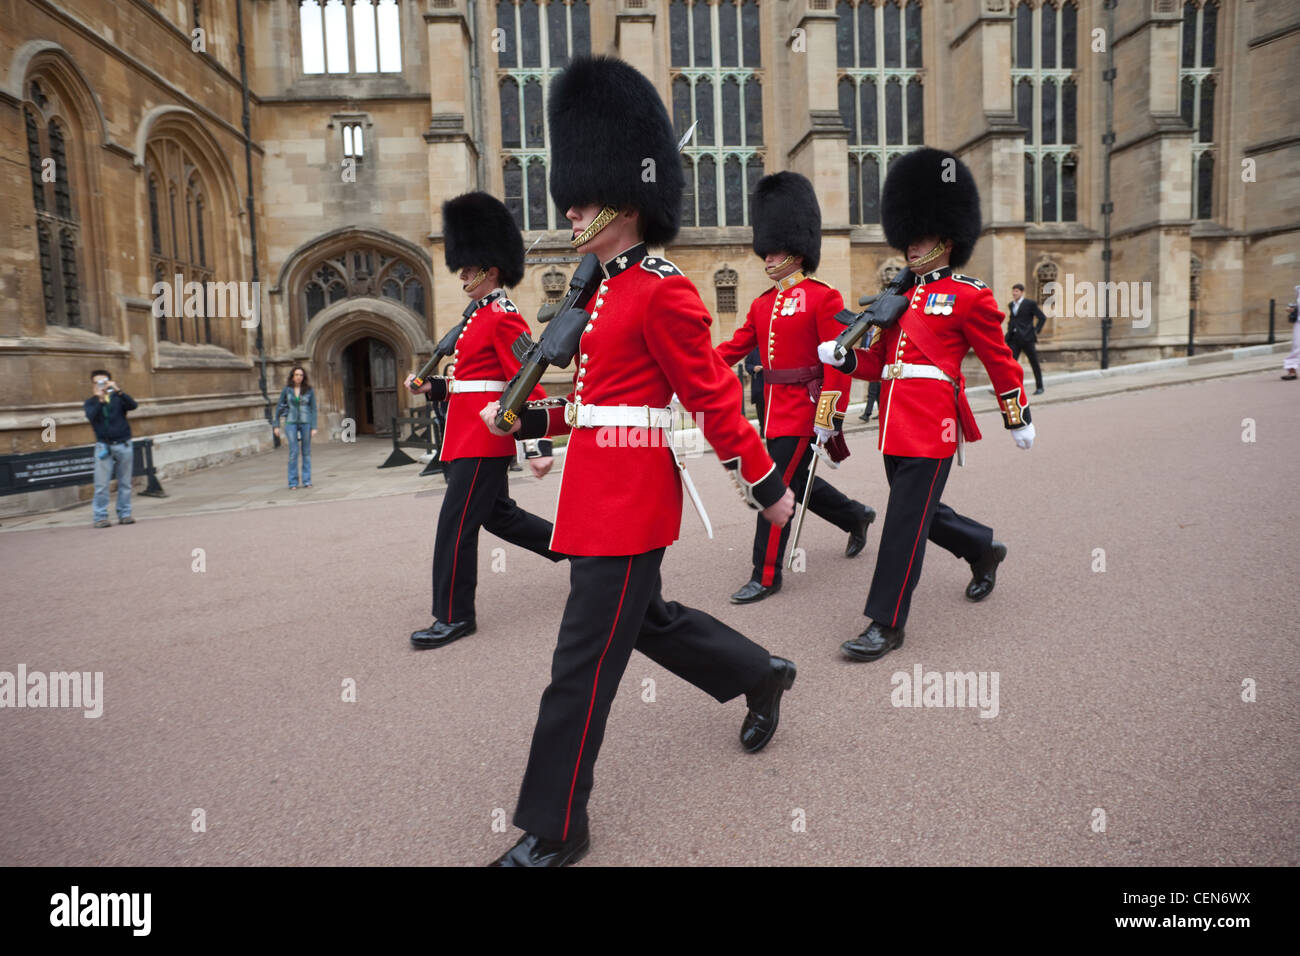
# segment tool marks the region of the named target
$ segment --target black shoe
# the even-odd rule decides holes
[[[564,841],[549,840],[527,832],[511,849],[488,865],[492,867],[560,867],[573,864],[585,856],[590,848],[589,830],[584,831]]]
[[[764,586],[757,580],[751,580],[729,598],[733,604],[746,604],[755,603],[781,590],[781,582],[777,579],[771,586]]]
[[[853,558],[864,550],[866,543],[869,525],[876,519],[876,513],[874,509],[868,506],[864,506],[864,511],[859,526],[850,532],[845,552],[846,557]]]
[[[972,564],[973,579],[966,589],[965,594],[970,601],[981,601],[994,589],[997,567],[1006,558],[1007,550],[1006,545],[995,541],[979,561]]]
[[[476,630],[476,623],[472,620],[446,623],[435,620],[429,628],[411,633],[410,639],[413,646],[418,649],[424,649],[441,647],[467,635],[473,634]]]
[[[886,626],[873,621],[857,638],[844,642],[841,646],[842,654],[855,661],[868,662],[877,660],[893,649],[900,648],[904,643],[904,629]]]
[[[773,655],[770,659],[770,671],[758,688],[745,695],[749,710],[742,724],[740,738],[744,751],[751,753],[759,751],[770,741],[776,730],[779,720],[779,707],[782,694],[791,688],[796,676],[796,668],[793,662]]]
[[[1040,395],[1044,393],[1044,389],[1042,386],[1038,386],[1033,394]]]

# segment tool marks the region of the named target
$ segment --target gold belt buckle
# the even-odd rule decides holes
[[[565,422],[572,428],[577,427],[578,421],[578,405],[575,403],[569,403],[565,409]]]
[[[902,374],[904,362],[897,361],[890,366],[890,379],[898,379]]]

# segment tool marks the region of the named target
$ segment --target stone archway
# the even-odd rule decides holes
[[[320,411],[329,425],[331,437],[337,436],[346,413],[344,382],[347,349],[359,340],[375,339],[391,350],[397,385],[395,414],[404,416],[414,400],[400,385],[408,372],[417,370],[432,351],[432,346],[412,315],[396,303],[374,299],[348,299],[333,304],[312,319],[304,344],[317,392]]]

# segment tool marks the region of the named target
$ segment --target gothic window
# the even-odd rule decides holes
[[[734,315],[737,311],[737,297],[738,275],[734,269],[724,268],[715,273],[714,280],[716,299],[716,314],[723,315]]]
[[[39,79],[28,84],[27,102],[23,106],[31,192],[37,228],[37,247],[41,278],[44,314],[47,325],[78,327],[83,325],[82,291],[79,275],[79,253],[81,238],[81,220],[69,157],[74,148],[68,137],[69,125],[63,117],[61,104],[44,90]]]
[[[494,6],[499,40],[497,62],[497,82],[502,144],[502,170],[506,204],[521,229],[534,230],[554,229],[564,224],[564,210],[556,210],[549,201],[547,188],[549,151],[546,111],[550,79],[568,64],[572,57],[590,54],[590,0],[497,0]]]
[[[682,221],[687,226],[747,226],[750,194],[763,162],[763,101],[758,0],[670,0],[668,4],[673,125],[680,136],[695,124],[695,133],[683,149],[683,167],[686,181]]]
[[[1196,219],[1210,219],[1213,213],[1214,147],[1214,103],[1217,81],[1216,57],[1218,0],[1189,1],[1183,4],[1183,15],[1180,69],[1180,109],[1183,121],[1194,130],[1192,146],[1192,217]]]
[[[329,305],[347,298],[374,295],[400,303],[422,318],[426,318],[426,291],[421,272],[408,261],[372,247],[352,247],[319,260],[307,273],[298,294],[301,311],[305,322],[309,322]]]
[[[363,124],[359,121],[345,121],[341,123],[343,142],[343,156],[352,158],[357,162],[361,162],[364,158],[365,150],[363,130]]]
[[[1017,122],[1025,129],[1025,220],[1032,222],[1069,222],[1077,220],[1076,185],[1075,178],[1079,148],[1077,142],[1077,8],[1075,0],[1044,0],[1033,6],[1023,0],[1015,6],[1011,78]]]
[[[1202,267],[1201,260],[1195,255],[1191,255],[1189,265],[1189,300],[1193,302],[1199,301],[1200,295],[1200,282]]]
[[[839,109],[842,121],[849,130],[849,214],[851,223],[879,223],[879,179],[881,167],[898,155],[924,143],[924,93],[922,73],[922,0],[886,0],[878,5],[870,0],[840,0],[836,6]]]
[[[398,0],[299,0],[298,9],[303,73],[308,75],[396,73],[401,71],[401,36]]]
[[[149,206],[151,272],[155,280],[174,285],[178,274],[182,284],[192,282],[203,284],[214,281],[214,263],[210,260],[209,239],[214,233],[208,186],[191,147],[177,139],[161,136],[151,141],[146,150],[146,184]],[[181,302],[173,302],[172,315],[158,316],[158,339],[229,346],[233,343],[233,331],[223,331],[234,316],[208,316],[205,293],[203,315],[184,316]]]

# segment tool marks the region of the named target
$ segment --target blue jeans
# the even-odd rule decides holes
[[[103,442],[95,442],[93,514],[95,522],[108,519],[109,484],[115,469],[118,482],[116,509],[118,520],[131,516],[131,485],[133,470],[133,444],[129,441],[106,446]],[[101,457],[106,447],[108,452],[107,456]]]
[[[302,483],[306,485],[311,483],[311,430],[309,426],[304,424],[286,424],[285,433],[289,448],[288,471],[288,482],[290,488],[298,486],[298,480],[299,440],[302,447]]]

